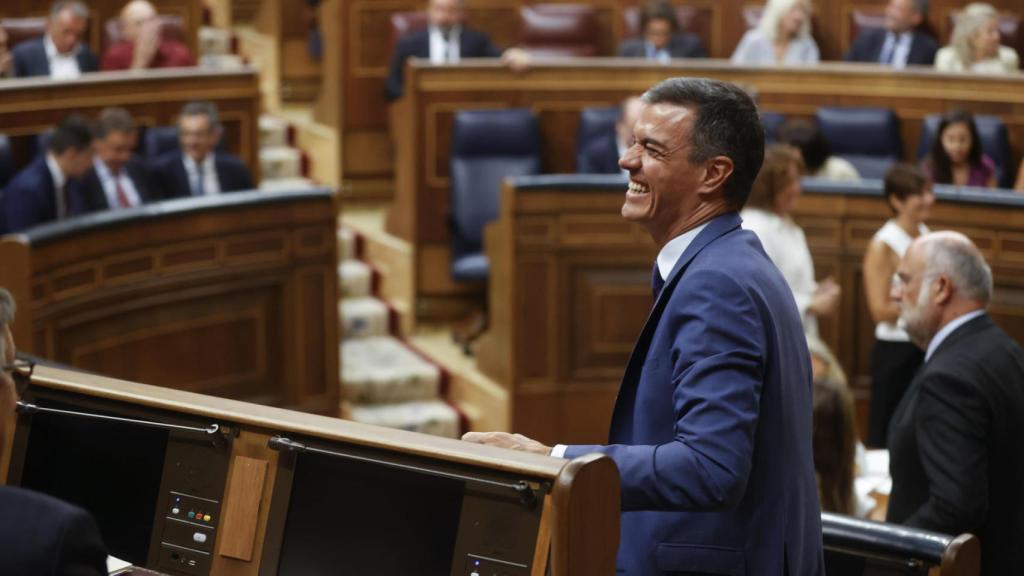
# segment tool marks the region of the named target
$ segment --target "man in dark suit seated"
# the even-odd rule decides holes
[[[178,123],[180,149],[164,154],[154,162],[153,175],[162,188],[161,197],[166,198],[212,195],[253,189],[253,183],[249,170],[241,159],[225,152],[214,151],[222,135],[218,111],[214,103],[202,101],[187,103],[180,112]]]
[[[76,180],[85,174],[92,165],[92,134],[90,125],[82,116],[70,115],[57,125],[50,138],[47,150],[11,179],[3,193],[3,205],[7,232],[18,232],[35,225],[62,219],[73,213],[71,189],[77,184]]]
[[[503,52],[494,45],[487,35],[464,25],[464,0],[429,0],[428,11],[428,29],[411,32],[399,39],[391,59],[385,90],[386,97],[389,102],[399,99],[403,93],[403,70],[406,60],[412,57],[428,59],[435,64],[454,63],[466,58],[488,58],[501,57],[512,69],[520,69],[528,65],[529,57],[522,49],[510,48]]]
[[[623,101],[620,107],[620,115],[615,125],[614,131],[593,140],[586,145],[577,168],[578,173],[606,174],[629,173],[619,168],[619,159],[631,145],[632,141],[633,127],[636,122],[643,104],[639,97],[630,97]]]
[[[699,38],[691,34],[680,31],[673,7],[666,2],[655,0],[646,5],[641,16],[641,27],[644,37],[624,40],[620,46],[618,55],[622,57],[630,57],[667,62],[673,58],[702,58],[707,56]]]
[[[845,61],[876,63],[902,69],[908,65],[919,65],[932,66],[938,49],[938,44],[935,38],[920,28],[927,15],[928,7],[928,0],[888,0],[885,11],[885,29],[866,29],[861,31],[844,57]]]
[[[42,37],[22,42],[13,49],[14,75],[18,77],[39,76],[48,76],[54,79],[76,78],[86,72],[95,72],[98,68],[97,59],[82,40],[88,23],[89,11],[85,4],[76,0],[61,0],[52,5],[46,32]]]
[[[137,141],[137,131],[133,118],[124,108],[108,108],[101,111],[94,130],[94,155],[92,165],[79,184],[72,189],[71,208],[73,214],[77,214],[105,210],[127,208],[162,199],[159,191],[152,181],[146,167],[133,154]]]
[[[753,232],[743,229],[738,212],[746,202],[764,157],[764,133],[754,101],[739,87],[714,80],[671,77],[647,91],[630,147],[619,161],[630,174],[621,212],[624,219],[645,227],[660,250],[651,272],[654,306],[629,359],[613,411],[608,445],[560,445],[550,448],[523,436],[500,432],[467,434],[464,439],[523,451],[574,458],[594,451],[614,459],[621,476],[621,527],[616,572],[633,576],[696,574],[819,575],[824,573],[820,513],[812,454],[811,362],[801,319],[791,291]]]
[[[0,523],[0,573],[14,575],[53,575],[98,576],[107,574],[106,565],[107,554],[96,522],[85,510],[46,495],[15,487],[0,486],[0,510],[5,521]],[[4,438],[8,423],[14,417],[15,405],[31,374],[31,366],[15,359],[15,344],[10,328],[14,319],[15,307],[13,298],[6,289],[0,288],[0,357],[3,363],[0,375],[0,460],[3,459]]]
[[[887,512],[887,521],[954,535],[970,532],[980,537],[983,574],[1019,574],[1024,555],[1024,351],[985,313],[992,294],[992,273],[979,250],[964,235],[954,232],[939,232],[920,237],[912,243],[898,266],[894,292],[900,298],[901,318],[913,342],[926,351],[925,360],[891,419],[888,441],[893,485]]]

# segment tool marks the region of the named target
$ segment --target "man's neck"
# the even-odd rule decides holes
[[[723,201],[711,203],[704,203],[698,206],[688,217],[669,229],[664,237],[659,237],[657,232],[653,230],[649,230],[657,246],[661,249],[672,239],[714,219],[719,216],[733,210],[724,200]]]

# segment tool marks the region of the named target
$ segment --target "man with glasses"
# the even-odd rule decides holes
[[[0,486],[0,512],[6,521],[0,523],[0,572],[7,574],[29,575],[44,574],[71,574],[83,576],[106,575],[106,552],[96,523],[85,510],[51,497],[16,487]],[[0,288],[0,358],[4,359],[0,376],[0,461],[3,461],[7,430],[12,428],[16,402],[28,386],[34,366],[33,362],[16,359],[14,339],[10,328],[15,312],[15,301],[6,289]]]

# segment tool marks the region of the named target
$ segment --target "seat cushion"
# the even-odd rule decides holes
[[[451,273],[453,278],[458,281],[468,282],[477,281],[483,281],[487,279],[489,275],[489,262],[487,256],[482,253],[469,253],[454,259],[451,266]]]

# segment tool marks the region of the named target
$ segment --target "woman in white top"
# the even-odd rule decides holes
[[[962,10],[957,17],[949,46],[943,47],[937,52],[934,66],[938,71],[957,72],[967,71],[996,74],[1009,74],[1018,72],[1019,58],[1015,49],[1001,45],[998,24],[998,13],[993,6],[986,3],[971,3]]]
[[[802,164],[798,150],[788,145],[774,144],[765,151],[764,163],[753,185],[746,206],[742,211],[743,227],[756,233],[768,255],[780,271],[792,291],[808,337],[818,337],[817,316],[831,314],[837,309],[840,287],[830,278],[816,283],[813,263],[803,230],[790,218],[802,191],[800,183]]]
[[[769,64],[784,65],[817,64],[820,58],[819,50],[811,34],[810,20],[812,11],[809,0],[768,0],[758,26],[746,32],[733,54],[731,60],[734,64]]]
[[[891,283],[901,258],[914,238],[929,231],[925,224],[934,201],[931,184],[921,170],[911,165],[901,163],[893,166],[885,176],[885,195],[894,215],[874,236],[867,249],[863,263],[864,286],[869,310],[876,325],[874,345],[871,356],[872,386],[867,443],[869,447],[885,448],[889,421],[923,359],[923,352],[913,344],[905,331],[898,325],[899,305],[890,297]]]

